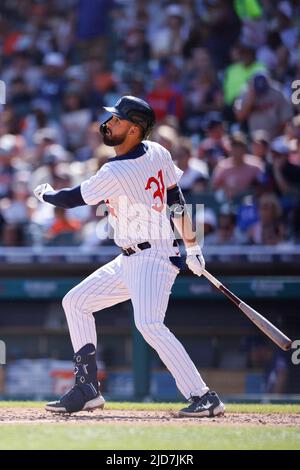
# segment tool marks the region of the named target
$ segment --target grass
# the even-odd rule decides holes
[[[254,425],[250,426],[202,424],[190,426],[179,422],[171,425],[147,424],[118,423],[114,424],[96,422],[92,424],[72,423],[62,423],[4,424],[0,425],[0,449],[26,449],[30,450],[43,449],[72,449],[137,450],[144,449],[148,450],[223,449],[300,449],[300,428],[295,427]],[[300,413],[300,405],[229,404],[226,409],[231,413],[237,412],[268,413]],[[115,403],[107,404],[107,409],[146,410],[178,410],[183,404],[163,403]],[[0,402],[0,407],[42,407],[44,403],[28,402]]]
[[[300,413],[300,405],[296,404],[226,404],[226,411],[230,413],[260,413],[264,414],[273,413],[282,413],[286,414],[293,413]],[[121,402],[108,402],[105,406],[106,409],[115,410],[128,410],[151,411],[177,411],[183,407],[183,403],[171,403],[169,402],[163,403]],[[43,408],[46,402],[20,401],[0,401],[0,407],[25,407]]]
[[[219,426],[215,428],[210,425],[198,427],[190,426],[178,426],[162,427],[158,425],[144,426],[123,426],[111,424],[103,425],[88,425],[42,424],[25,425],[21,424],[0,426],[0,449],[24,449],[28,450],[45,449],[94,449],[109,450],[113,449],[122,450],[136,449],[157,450],[164,449],[168,450],[220,449],[300,449],[300,429],[267,427],[241,427]]]

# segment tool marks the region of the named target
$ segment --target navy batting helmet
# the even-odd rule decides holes
[[[132,96],[124,96],[118,100],[114,107],[104,107],[104,109],[113,115],[118,117],[118,118],[127,120],[141,127],[143,131],[143,138],[148,137],[155,124],[155,114],[153,110],[149,104],[143,100],[139,98]]]

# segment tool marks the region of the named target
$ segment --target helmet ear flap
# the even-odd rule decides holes
[[[135,112],[128,113],[132,122],[139,126],[142,131],[142,139],[143,139],[147,138],[150,134],[154,126],[154,123],[149,120],[149,117],[145,116],[145,114],[134,111]]]
[[[152,124],[148,126],[144,133],[143,139],[148,139],[150,136],[153,130],[154,126],[154,124]]]

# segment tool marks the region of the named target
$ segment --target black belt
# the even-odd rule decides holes
[[[130,247],[126,249],[123,249],[122,247],[122,251],[123,255],[128,256],[130,256],[140,251],[136,251],[132,248]],[[138,249],[142,251],[151,247],[151,244],[148,242],[144,242],[136,245]]]

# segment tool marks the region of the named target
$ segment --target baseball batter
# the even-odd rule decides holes
[[[166,208],[171,208],[173,222],[184,241],[189,269],[198,276],[202,275],[205,265],[201,250],[197,243],[190,220],[185,211],[185,203],[178,183],[182,172],[174,164],[170,154],[164,147],[147,139],[155,123],[155,115],[152,109],[144,100],[131,96],[124,96],[111,108],[105,108],[112,116],[99,127],[106,145],[114,147],[116,155],[93,176],[75,188],[56,191],[48,184],[39,185],[34,192],[39,200],[59,207],[70,208],[83,205],[96,205],[105,200],[109,211],[109,221],[113,228],[115,243],[121,247],[122,254],[106,265],[100,268],[67,293],[62,302],[69,328],[74,351],[75,373],[75,386],[59,400],[46,404],[46,410],[58,413],[68,413],[103,408],[105,401],[101,394],[97,377],[96,355],[97,339],[93,313],[108,307],[130,299],[133,306],[135,325],[145,339],[155,350],[173,376],[180,391],[189,402],[179,413],[183,416],[216,416],[224,413],[224,406],[215,392],[209,390],[183,346],[164,324],[165,315],[172,286],[180,269],[181,258]]]

